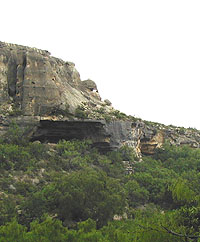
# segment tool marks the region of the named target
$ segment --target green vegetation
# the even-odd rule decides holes
[[[60,107],[55,107],[50,111],[50,115],[54,115],[57,116],[62,115],[64,117],[72,118],[73,116],[74,115],[70,112],[69,108],[69,104],[66,104],[64,109],[58,108]]]
[[[75,117],[79,118],[80,119],[87,119],[88,118],[88,114],[83,106],[78,106],[75,111]]]
[[[68,241],[72,242],[97,241],[108,242],[112,241],[123,242],[130,241],[148,242],[152,241],[159,242],[200,241],[200,149],[193,149],[186,146],[178,147],[167,144],[151,156],[144,156],[142,162],[138,161],[132,149],[125,146],[118,150],[103,155],[93,148],[89,140],[81,141],[61,141],[57,144],[42,144],[38,141],[31,143],[25,138],[26,130],[20,130],[16,124],[12,124],[8,132],[0,141],[0,242],[33,242]],[[126,161],[132,168],[132,172],[126,172]]]

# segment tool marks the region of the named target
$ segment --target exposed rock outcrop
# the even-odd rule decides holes
[[[14,121],[23,128],[26,127],[31,127],[28,135],[32,141],[37,140],[44,142],[58,142],[59,139],[91,139],[96,147],[103,151],[113,150],[118,148],[125,144],[134,148],[138,157],[142,154],[153,154],[156,148],[160,148],[166,139],[172,143],[178,145],[187,144],[198,149],[200,145],[200,132],[196,130],[167,126],[143,121],[126,115],[113,108],[109,100],[102,101],[95,82],[89,79],[81,82],[80,76],[73,63],[64,61],[51,56],[49,52],[43,50],[0,42],[0,135],[5,134],[10,122]]]
[[[80,76],[76,69],[74,64],[70,62],[65,62],[60,59],[53,57],[51,57],[49,52],[32,48],[0,42],[0,78],[1,98],[0,96],[1,108],[5,111],[12,111],[13,108],[21,111],[22,114],[26,116],[51,116],[55,109],[65,110],[68,109],[72,114],[80,103],[86,103],[90,106],[100,105],[102,104],[100,96],[99,96],[96,84],[91,80],[81,81]]]

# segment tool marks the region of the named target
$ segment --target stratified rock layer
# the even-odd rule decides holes
[[[23,115],[28,116],[49,116],[56,109],[65,110],[69,108],[72,113],[81,103],[87,103],[90,105],[96,105],[101,103],[100,97],[97,90],[96,84],[90,80],[82,82],[74,64],[70,62],[65,62],[60,59],[53,57],[51,57],[49,52],[32,48],[0,42],[0,80],[1,96],[0,98],[1,106],[4,105],[4,109],[11,110],[13,103],[17,109],[22,111]]]
[[[179,145],[186,144],[196,148],[200,148],[200,132],[196,130],[173,127],[147,122],[128,116],[113,109],[110,101],[106,100],[102,103],[96,84],[91,79],[81,81],[80,76],[76,69],[74,64],[51,56],[48,51],[41,50],[34,48],[0,42],[0,136],[4,134],[8,128],[11,121],[13,121],[23,128],[31,127],[28,134],[31,141],[38,140],[42,142],[57,142],[61,139],[71,140],[72,139],[91,139],[96,147],[103,151],[107,151],[119,148],[125,144],[134,148],[137,155],[145,154],[149,155],[154,153],[156,148],[161,147],[166,138],[173,144]]]

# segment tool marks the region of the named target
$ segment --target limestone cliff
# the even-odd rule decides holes
[[[0,135],[4,134],[11,121],[17,122],[22,128],[31,126],[29,134],[31,140],[39,140],[43,142],[56,142],[60,139],[81,139],[88,138],[92,140],[95,146],[104,151],[115,149],[125,144],[133,147],[138,155],[142,154],[153,154],[157,147],[161,147],[166,138],[172,143],[179,145],[184,144],[188,144],[199,149],[200,141],[200,132],[196,130],[165,126],[161,124],[155,124],[138,119],[124,114],[114,109],[108,100],[102,101],[95,83],[91,80],[81,81],[80,76],[73,63],[64,61],[58,58],[52,57],[48,51],[41,50],[34,48],[0,42]]]
[[[10,44],[0,42],[0,79],[1,95],[0,100],[2,109],[11,111],[14,108],[21,111],[24,116],[47,116],[51,115],[58,109],[63,111],[67,109],[73,113],[77,106],[82,103],[86,103],[90,106],[97,105],[102,103],[95,83],[91,80],[83,81],[80,80],[80,76],[76,69],[74,64],[70,62],[65,62],[60,59],[53,57],[51,57],[49,52],[33,48]]]

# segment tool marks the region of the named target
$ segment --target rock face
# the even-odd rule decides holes
[[[65,62],[55,57],[51,57],[49,52],[33,48],[10,44],[0,42],[0,78],[1,98],[0,96],[1,107],[7,110],[11,110],[13,107],[21,111],[24,116],[51,116],[52,112],[57,109],[65,110],[68,109],[73,113],[77,106],[83,103],[87,103],[90,105],[94,105],[101,104],[101,100],[95,83],[91,80],[83,81],[80,80],[80,76],[76,69],[74,64],[70,62]]]
[[[0,42],[0,136],[6,132],[10,122],[14,121],[23,128],[30,127],[29,137],[31,141],[39,140],[42,142],[57,142],[61,139],[71,140],[72,139],[92,139],[93,145],[103,151],[107,151],[119,148],[125,144],[134,148],[137,155],[145,154],[150,155],[154,153],[156,148],[161,147],[166,139],[172,143],[177,145],[188,144],[193,147],[200,148],[200,131],[167,126],[160,124],[155,124],[131,117],[119,112],[113,108],[109,100],[102,101],[98,92],[96,83],[89,79],[81,82],[80,76],[73,63],[64,61],[51,56],[48,51]]]
[[[143,122],[139,121],[134,122],[128,121],[117,121],[107,122],[104,120],[92,120],[64,121],[60,121],[40,120],[38,127],[31,135],[31,141],[39,140],[42,142],[46,142],[57,143],[61,139],[69,140],[76,139],[92,139],[93,145],[103,152],[110,151],[120,148],[123,145],[127,145],[135,149],[136,153],[139,157],[142,151],[143,154],[153,154],[156,148],[161,147],[164,141],[164,135],[160,132],[153,129],[148,129]]]

